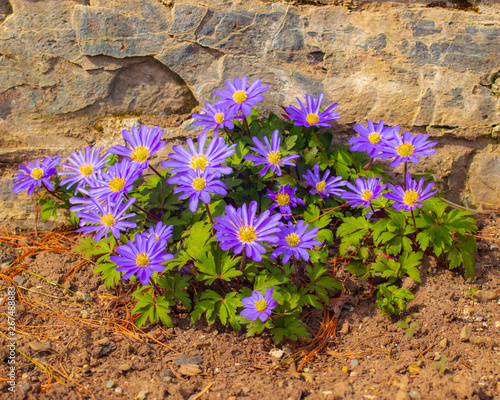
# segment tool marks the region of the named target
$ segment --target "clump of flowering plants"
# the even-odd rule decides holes
[[[336,103],[328,104],[323,93],[297,98],[298,106],[286,106],[284,120],[271,113],[266,119],[253,107],[263,100],[268,86],[246,77],[226,82],[227,87],[214,93],[223,98],[214,104],[205,103],[200,113],[194,114],[194,125],[204,127],[197,139],[188,138],[185,146],[175,145],[167,158],[158,160],[164,169],[155,168],[154,155],[165,146],[160,128],[142,126],[123,131],[124,143],[107,150],[91,147],[75,152],[66,160],[58,174],[66,178],[57,180],[57,166],[62,157],[50,157],[23,165],[16,176],[14,190],[19,193],[25,190],[40,196],[42,219],[55,214],[58,206],[69,208],[84,237],[75,249],[94,262],[108,288],[126,284],[136,301],[132,316],[137,326],[160,322],[172,327],[171,313],[180,306],[190,313],[192,323],[203,317],[211,324],[217,320],[238,330],[245,326],[249,335],[269,329],[276,341],[309,337],[308,327],[302,318],[310,308],[323,309],[343,288],[335,278],[339,264],[362,281],[377,299],[376,305],[386,316],[402,312],[413,295],[399,286],[406,275],[420,282],[419,266],[424,254],[433,254],[452,268],[463,266],[466,278],[474,275],[475,223],[467,211],[456,209],[447,212],[448,205],[438,198],[434,184],[426,174],[416,177],[408,173],[408,165],[434,153],[435,144],[425,135],[416,135],[379,123],[356,124],[353,130],[359,134],[349,141],[353,148],[332,145],[332,122],[341,119]],[[404,172],[396,182],[389,181],[377,159],[388,159],[392,167],[400,165]],[[51,193],[55,200],[46,200]]]

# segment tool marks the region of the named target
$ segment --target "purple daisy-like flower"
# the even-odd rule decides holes
[[[398,211],[402,211],[407,212],[413,210],[417,207],[422,207],[422,202],[433,196],[437,191],[430,192],[434,182],[432,182],[423,187],[424,183],[424,176],[419,181],[411,179],[411,174],[407,172],[406,179],[407,190],[405,190],[399,185],[396,186],[389,183],[387,185],[392,192],[386,193],[382,196],[395,202],[392,206]]]
[[[119,266],[116,270],[119,272],[125,272],[123,278],[128,279],[135,274],[143,286],[149,284],[153,271],[161,272],[166,268],[162,263],[174,258],[173,254],[163,253],[165,248],[161,241],[156,240],[154,236],[146,237],[142,235],[136,235],[134,241],[129,241],[127,245],[118,246],[117,250],[120,256],[111,256],[110,260]]]
[[[341,197],[348,200],[346,203],[351,205],[351,207],[363,206],[364,208],[368,208],[373,200],[379,197],[386,186],[385,184],[381,185],[382,178],[370,178],[366,179],[364,178],[356,178],[354,181],[354,185],[348,182],[346,185],[351,191],[343,191]]]
[[[178,198],[181,200],[190,197],[189,202],[189,208],[192,212],[196,212],[200,198],[205,205],[210,202],[211,198],[210,194],[215,194],[226,195],[227,193],[225,184],[219,180],[219,174],[215,172],[212,172],[207,169],[201,171],[198,167],[196,171],[190,170],[183,174],[178,174],[169,178],[167,182],[171,184],[176,184],[179,186],[173,189],[174,193],[185,192]]]
[[[224,99],[218,101],[213,105],[226,108],[227,107],[235,114],[241,110],[244,116],[250,116],[252,111],[252,106],[264,99],[262,95],[269,87],[260,83],[260,79],[255,80],[248,88],[246,75],[242,80],[235,78],[232,84],[230,81],[226,81],[227,88],[213,93],[216,95]]]
[[[230,129],[234,129],[234,124],[231,119],[234,119],[234,113],[229,109],[224,109],[219,107],[215,107],[209,103],[204,103],[206,108],[200,108],[205,114],[194,113],[193,115],[194,121],[193,125],[198,126],[202,126],[206,125],[203,131],[204,133],[209,129],[214,129],[214,134],[217,134],[218,130],[226,128]]]
[[[353,129],[360,135],[349,139],[348,143],[352,144],[350,150],[353,151],[366,152],[373,158],[378,157],[379,153],[386,142],[394,139],[394,132],[400,128],[398,127],[384,127],[384,121],[382,120],[375,126],[372,121],[368,120],[367,123],[367,128],[358,122]]]
[[[108,153],[120,155],[128,158],[133,162],[138,164],[143,168],[147,168],[149,165],[149,158],[155,153],[166,145],[166,142],[161,140],[164,130],[160,130],[159,126],[149,128],[145,125],[142,125],[139,130],[137,127],[132,127],[132,133],[128,130],[122,130],[122,135],[125,140],[132,148],[130,149],[121,145],[115,145],[108,150]]]
[[[144,170],[140,164],[131,161],[127,159],[123,159],[122,163],[117,163],[113,166],[109,168],[106,172],[102,172],[100,177],[95,177],[94,186],[89,189],[90,196],[97,198],[111,196],[111,200],[115,202],[120,196],[128,193],[133,188],[132,184],[137,180]]]
[[[282,262],[286,264],[293,254],[295,259],[302,259],[305,261],[309,261],[309,254],[306,249],[311,249],[315,246],[322,245],[321,241],[313,240],[317,235],[319,228],[315,227],[307,230],[309,224],[305,224],[303,220],[299,220],[294,227],[292,221],[288,222],[288,226],[282,223],[279,226],[280,231],[278,234],[279,239],[277,243],[278,247],[271,253],[271,258],[274,258],[284,253]]]
[[[253,165],[260,165],[265,164],[265,167],[260,171],[259,175],[264,177],[270,167],[274,173],[277,171],[277,176],[282,176],[280,165],[289,165],[293,166],[296,164],[289,161],[301,157],[298,155],[293,155],[282,157],[280,150],[280,139],[278,130],[274,130],[270,143],[268,138],[264,136],[264,145],[257,137],[253,137],[252,139],[257,148],[251,147],[250,149],[260,154],[260,156],[254,155],[245,155],[244,160],[254,161]]]
[[[207,138],[206,132],[202,132],[198,138],[197,148],[194,144],[192,138],[187,139],[188,150],[178,145],[173,146],[174,153],[168,155],[174,160],[166,160],[160,164],[165,168],[172,168],[169,173],[185,173],[190,170],[196,171],[198,167],[202,172],[207,168],[212,172],[220,174],[230,174],[233,168],[221,165],[226,162],[227,158],[235,153],[235,144],[228,146],[222,137],[217,137],[215,133],[213,137],[205,149]]]
[[[162,244],[163,248],[167,243],[168,239],[172,236],[173,229],[173,225],[165,225],[160,221],[154,226],[150,226],[148,232],[141,233],[144,237],[148,238],[152,236],[158,241]]]
[[[313,168],[314,173],[309,170],[308,169],[307,174],[302,176],[313,189],[309,192],[312,194],[318,193],[322,198],[327,197],[331,195],[335,195],[340,196],[343,190],[338,188],[346,185],[347,181],[343,181],[341,177],[332,177],[328,179],[330,172],[328,168],[321,179],[319,171],[319,167],[316,163]]]
[[[259,242],[266,242],[269,244],[273,244],[279,239],[273,234],[279,231],[277,224],[282,217],[279,213],[271,216],[269,210],[264,211],[259,217],[256,217],[257,205],[257,201],[252,201],[247,211],[247,205],[245,204],[240,208],[236,209],[230,205],[225,207],[225,215],[213,219],[218,223],[214,224],[214,229],[217,231],[216,238],[220,243],[220,247],[225,251],[234,247],[234,254],[240,254],[244,247],[247,256],[258,262],[262,260],[262,254],[266,254],[266,250]]]
[[[25,165],[20,164],[21,169],[17,170],[17,173],[13,182],[13,186],[12,188],[16,195],[26,190],[28,195],[32,194],[36,187],[41,187],[44,183],[50,191],[55,187],[49,178],[57,173],[56,167],[62,159],[61,155],[57,157],[47,157],[42,160],[38,159]]]
[[[270,289],[267,286],[265,296],[259,291],[253,291],[251,296],[246,298],[242,299],[243,306],[244,308],[239,315],[244,316],[249,320],[255,321],[255,320],[259,319],[264,323],[272,313],[272,310],[279,304],[273,298],[274,287]]]
[[[288,184],[284,186],[281,186],[278,192],[273,192],[268,189],[268,193],[264,196],[271,198],[273,202],[268,210],[272,212],[276,207],[279,207],[280,212],[285,219],[289,220],[292,213],[291,207],[296,207],[298,204],[305,205],[303,200],[295,196],[297,188],[291,188]]]
[[[132,197],[122,204],[123,197],[121,194],[114,203],[109,195],[106,200],[101,203],[94,198],[92,198],[95,208],[87,207],[85,211],[79,212],[76,216],[80,218],[80,228],[76,231],[86,233],[96,232],[94,239],[97,243],[103,236],[107,238],[109,230],[117,240],[120,236],[120,231],[126,231],[127,229],[137,227],[136,223],[125,221],[128,218],[135,216],[135,213],[124,214],[136,200]]]
[[[321,103],[324,97],[324,93],[321,92],[317,98],[312,98],[306,93],[306,104],[304,105],[298,97],[296,99],[300,107],[300,109],[292,105],[284,109],[288,114],[288,118],[294,121],[294,126],[303,126],[307,127],[316,126],[323,126],[327,127],[330,126],[329,121],[340,119],[340,115],[334,110],[339,103],[335,103],[327,107],[324,111],[320,112]]]
[[[428,141],[429,135],[418,134],[414,135],[407,131],[405,131],[402,137],[396,129],[394,132],[394,140],[385,143],[381,149],[382,153],[380,155],[381,158],[389,158],[396,157],[391,163],[391,167],[396,167],[400,164],[409,161],[413,163],[417,163],[420,161],[418,157],[420,157],[434,154],[436,150],[430,148],[438,143]]]
[[[61,186],[67,185],[68,190],[76,183],[75,196],[79,190],[85,188],[86,185],[91,186],[95,185],[95,180],[98,171],[102,169],[109,160],[109,158],[107,154],[100,158],[101,145],[99,148],[88,146],[83,150],[85,151],[80,150],[71,154],[71,157],[67,157],[67,163],[63,163],[62,167],[67,169],[59,172],[58,176],[70,175],[60,182]]]

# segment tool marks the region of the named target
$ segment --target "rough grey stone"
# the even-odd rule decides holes
[[[248,76],[250,82],[258,78],[270,87],[258,108],[265,114],[271,111],[281,114],[280,105],[296,104],[295,98],[325,92],[325,103],[337,102],[341,119],[335,127],[340,132],[352,132],[349,127],[356,122],[378,121],[407,130],[427,133],[438,139],[443,160],[431,161],[424,159],[418,168],[434,163],[437,179],[448,184],[444,190],[454,201],[495,203],[500,194],[496,164],[500,111],[500,61],[500,4],[480,5],[480,13],[458,12],[450,8],[427,8],[428,0],[417,3],[401,0],[384,10],[382,25],[379,5],[361,0],[349,8],[347,2],[327,1],[324,7],[309,5],[299,6],[253,0],[242,2],[176,0],[172,3],[153,0],[92,0],[28,1],[0,1],[0,160],[6,167],[0,177],[0,225],[12,221],[23,227],[33,226],[33,200],[22,194],[13,198],[4,179],[11,179],[17,163],[30,161],[30,157],[69,153],[88,144],[117,142],[112,124],[122,125],[140,116],[151,124],[161,124],[170,113],[190,113],[196,105],[219,100],[212,92],[225,87],[225,81]],[[194,134],[177,129],[182,136]]]

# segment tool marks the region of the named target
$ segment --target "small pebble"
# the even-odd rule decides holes
[[[136,398],[139,400],[145,400],[146,397],[149,392],[145,390],[141,390],[143,391],[140,391]]]
[[[243,388],[242,386],[242,390],[246,395],[250,390],[250,388],[245,386]]]
[[[284,352],[283,350],[279,349],[274,349],[269,352],[269,354],[274,358],[279,359],[283,356]]]
[[[421,398],[421,396],[419,392],[415,390],[413,390],[408,393],[412,400],[420,400]]]
[[[351,369],[356,367],[359,363],[359,360],[355,359],[352,359],[350,362],[350,367]]]
[[[460,334],[460,340],[461,342],[465,342],[469,341],[470,338],[472,333],[472,329],[471,329],[470,325],[465,325],[462,330]]]
[[[90,313],[86,310],[81,310],[81,313],[82,319],[86,319],[90,317]]]
[[[114,386],[115,382],[111,380],[110,380],[106,383],[106,387],[108,388],[112,388]]]
[[[89,302],[92,302],[93,300],[91,296],[89,294],[78,291],[75,293],[78,297],[79,295],[78,300],[82,301],[82,297],[85,301]]]
[[[491,245],[490,246],[490,250],[497,250],[498,248],[499,247],[494,244],[493,244]]]
[[[20,275],[16,275],[13,279],[13,280],[18,286],[22,286],[26,281],[26,280],[27,279]]]
[[[344,335],[348,334],[350,327],[348,321],[345,321],[342,325],[340,333],[343,335]]]
[[[110,340],[108,339],[110,338],[105,337],[105,338],[98,340],[94,342],[94,345],[99,346],[104,346],[108,344]]]
[[[440,361],[441,360],[441,356],[437,355],[434,357],[434,361]]]
[[[409,394],[408,393],[401,390],[399,390],[396,396],[396,400],[411,400],[411,398]]]
[[[131,365],[128,363],[123,363],[125,364],[120,364],[118,368],[120,370],[123,372],[126,372],[130,370],[131,369]]]
[[[446,348],[448,345],[448,340],[449,339],[445,338],[441,340],[439,344],[440,347],[442,348]]]
[[[122,394],[123,391],[121,387],[117,387],[116,389],[115,387],[115,392],[118,394]]]

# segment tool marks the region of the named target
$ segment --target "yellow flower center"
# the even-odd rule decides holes
[[[360,197],[364,200],[368,200],[372,198],[373,197],[373,193],[369,190],[364,190],[362,196]]]
[[[415,150],[414,146],[410,143],[406,142],[403,142],[396,147],[396,150],[399,155],[403,157],[407,157],[413,154]]]
[[[380,134],[376,132],[373,132],[368,135],[368,140],[369,138],[370,143],[374,144],[378,144],[379,143],[381,139],[381,135]]]
[[[126,184],[125,180],[123,178],[119,177],[114,177],[116,178],[113,178],[109,181],[108,186],[112,191],[117,192],[118,192],[123,189]]]
[[[283,206],[289,204],[290,200],[290,198],[288,194],[282,193],[278,193],[276,197],[276,203],[277,201],[278,205]]]
[[[278,152],[274,151],[272,151],[268,153],[267,159],[270,163],[274,164],[278,164],[280,162],[281,158],[281,154],[278,150]]]
[[[214,119],[217,124],[221,124],[224,123],[224,113],[217,113],[214,115]]]
[[[257,311],[261,312],[266,310],[267,308],[267,303],[265,299],[260,299],[254,303],[254,305]]]
[[[109,213],[102,216],[100,221],[102,225],[106,227],[110,227],[114,226],[115,222],[115,217],[111,214]]]
[[[238,237],[241,242],[246,243],[253,243],[257,235],[257,233],[254,227],[248,225],[244,225],[239,229],[238,233]]]
[[[319,116],[317,114],[313,113],[309,113],[306,118],[306,120],[309,124],[314,125],[318,123],[319,121]]]
[[[240,104],[246,101],[247,97],[247,93],[246,92],[242,90],[237,90],[233,95],[233,99],[236,103],[240,103]]]
[[[408,205],[411,206],[418,202],[419,198],[419,194],[415,191],[411,189],[406,191],[403,197],[403,201]]]
[[[90,176],[93,172],[93,165],[89,163],[84,163],[80,165],[79,170],[81,175],[86,176]]]
[[[143,146],[137,146],[131,153],[131,157],[132,161],[139,163],[142,163],[148,159],[150,154],[148,148]]]
[[[326,182],[325,181],[321,181],[316,184],[316,190],[319,191],[324,191],[326,186]]]
[[[140,267],[144,267],[148,266],[150,262],[150,258],[148,254],[144,253],[139,253],[136,257],[135,259],[136,265]]]
[[[154,233],[153,234],[149,234],[147,237],[148,239],[153,235],[155,235],[155,241],[158,241],[160,237],[159,236],[158,234]]]
[[[293,247],[297,247],[300,242],[300,238],[297,234],[293,233],[292,233],[285,237],[286,243],[287,241],[288,246]]]
[[[198,177],[195,177],[197,178],[194,178],[192,184],[192,188],[198,191],[200,191],[204,189],[206,185],[206,180],[202,178]]]
[[[207,166],[209,162],[208,158],[204,155],[200,154],[196,154],[198,155],[193,156],[190,161],[189,164],[191,168],[195,170],[200,167],[200,171],[203,171]]]
[[[33,169],[30,174],[30,176],[34,179],[38,180],[42,178],[44,173],[44,170],[41,168],[33,168]]]

